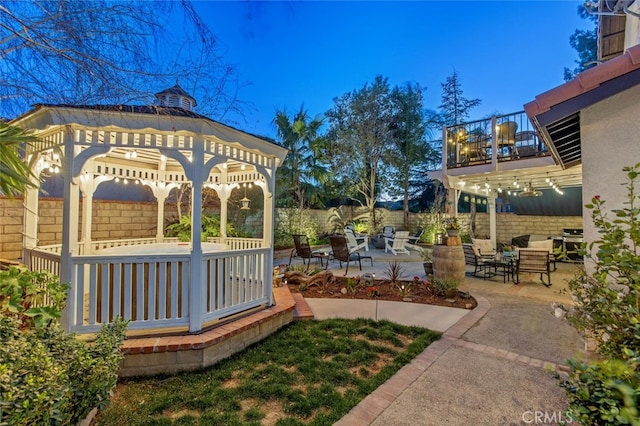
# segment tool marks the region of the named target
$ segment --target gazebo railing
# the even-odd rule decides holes
[[[269,304],[271,300],[271,285],[264,282],[264,278],[271,275],[266,269],[266,256],[270,254],[269,249],[255,249],[249,250],[220,252],[203,255],[203,281],[208,284],[201,298],[204,302],[203,315],[203,323],[209,323],[233,314],[240,312],[262,305]]]
[[[102,324],[112,322],[117,315],[129,321],[129,330],[140,330],[189,326],[189,321],[190,255],[181,254],[142,256],[136,254],[113,256],[76,256],[72,258],[72,268],[70,296],[67,302],[67,326],[73,331],[80,333],[93,333],[99,331]]]
[[[202,254],[202,282],[206,284],[193,288],[190,276],[190,254],[142,255],[138,254],[113,256],[87,255],[72,257],[71,286],[67,303],[67,330],[82,333],[96,333],[103,323],[110,323],[117,315],[129,321],[129,330],[136,331],[183,331],[188,329],[192,310],[189,304],[191,291],[200,291],[200,325],[204,327],[230,315],[271,303],[271,284],[265,282],[264,277],[270,276],[266,270],[266,256],[270,255],[270,249],[230,250]],[[36,249],[25,250],[25,263],[33,270],[45,270],[60,275],[60,256],[53,252]]]
[[[147,238],[126,239],[116,240],[111,240],[91,241],[91,253],[94,253],[99,250],[108,248],[130,246],[135,245],[139,245],[154,244],[159,242],[166,243],[171,243],[179,241],[177,237],[163,237],[160,242],[156,237],[149,237]]]
[[[129,330],[142,330],[183,331],[188,328],[192,309],[189,304],[191,291],[201,291],[201,323],[203,327],[232,314],[270,303],[271,297],[271,286],[264,282],[266,259],[270,249],[257,249],[241,251],[227,251],[203,254],[203,281],[205,285],[193,286],[190,277],[190,255],[169,255],[77,256],[73,258],[72,281],[76,283],[71,289],[71,295],[68,302],[71,330],[80,333],[93,333],[98,331],[103,323],[111,322],[117,315],[130,321]]]
[[[59,276],[60,274],[60,259],[61,245],[55,250],[52,245],[45,248],[40,247],[29,249],[23,249],[23,254],[22,263],[26,265],[31,271],[47,271]]]
[[[250,238],[228,237],[224,238],[220,237],[209,237],[206,242],[215,243],[223,243],[227,245],[231,250],[246,250],[259,248],[263,248],[263,239],[259,238]]]
[[[179,242],[178,237],[163,237],[160,242],[155,236],[145,238],[126,239],[112,240],[106,240],[92,241],[90,246],[91,248],[91,253],[96,253],[96,251],[109,248],[137,245],[154,244],[159,242],[166,243],[175,243]],[[217,243],[223,243],[227,245],[230,250],[245,250],[259,248],[263,248],[263,239],[259,238],[249,238],[229,237],[225,238],[219,237],[209,237],[206,242]],[[36,249],[41,252],[55,253],[61,255],[62,244],[52,244],[54,245],[38,246]],[[78,255],[89,254],[84,251],[84,242],[78,242]]]

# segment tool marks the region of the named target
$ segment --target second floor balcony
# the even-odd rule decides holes
[[[446,169],[452,169],[471,166],[494,164],[493,170],[498,169],[498,163],[516,160],[550,156],[550,153],[523,110],[522,111],[514,113],[492,117],[485,119],[450,126],[443,129],[443,140],[447,142],[443,144],[443,162]]]

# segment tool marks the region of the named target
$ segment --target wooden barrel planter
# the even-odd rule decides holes
[[[461,245],[456,245],[452,246],[446,245],[435,245],[433,252],[433,274],[435,279],[444,279],[451,278],[462,282],[465,277],[465,259],[463,250]]]

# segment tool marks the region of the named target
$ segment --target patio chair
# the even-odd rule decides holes
[[[393,238],[395,233],[395,227],[391,226],[384,226],[383,229],[381,236],[383,238]]]
[[[550,272],[550,265],[549,252],[545,250],[536,250],[518,249],[518,257],[516,265],[515,278],[515,285],[520,282],[519,274],[524,272],[533,273],[540,273],[540,278],[543,284],[548,287],[551,286]],[[543,274],[547,275],[547,282],[546,284],[543,278]]]
[[[487,270],[491,265],[488,262],[490,258],[483,258],[480,254],[478,250],[472,244],[464,243],[462,245],[465,258],[465,264],[469,265],[474,267],[474,271],[472,274],[473,276],[478,277],[478,273],[482,271],[482,278],[486,278],[489,274]]]
[[[406,245],[407,247],[421,252],[422,248],[418,246],[417,245],[424,231],[422,228],[418,228],[413,236],[408,237]]]
[[[332,250],[331,258],[340,261],[340,268],[342,267],[342,263],[346,262],[347,264],[345,272],[345,277],[347,274],[350,261],[357,261],[359,265],[360,270],[362,270],[361,259],[369,259],[371,262],[371,266],[373,266],[372,257],[370,256],[363,256],[356,252],[350,252],[346,237],[342,235],[330,235],[329,238]]]
[[[474,246],[474,250],[477,250],[480,256],[493,258],[496,254],[496,250],[494,248],[492,241],[489,239],[484,239],[472,238],[472,245]]]
[[[305,266],[305,259],[309,260],[308,261],[308,266],[310,266],[311,259],[315,258],[320,260],[321,266],[323,266],[323,259],[328,255],[318,250],[312,251],[310,246],[308,240],[307,236],[303,234],[292,234],[293,239],[295,247],[292,251],[290,256],[289,265],[294,257],[298,257],[302,258],[303,264]]]
[[[516,122],[512,121],[507,121],[502,123],[497,126],[496,140],[498,148],[502,148],[506,147],[509,151],[509,155],[512,155],[514,149],[516,149],[516,153],[517,155],[516,142],[516,137],[515,137],[518,126]]]
[[[364,248],[366,252],[369,251],[369,245],[368,236],[357,236],[353,230],[349,228],[345,228],[344,230],[347,240],[350,252],[354,252]]]
[[[554,272],[557,268],[555,255],[553,251],[554,250],[553,245],[553,239],[548,239],[544,240],[533,241],[529,240],[527,244],[527,249],[536,250],[545,250],[549,252],[549,259],[550,263],[553,263],[553,270]]]
[[[395,256],[399,253],[410,254],[406,247],[407,242],[409,237],[409,231],[397,231],[392,239],[390,238],[385,238],[385,253],[390,250]]]

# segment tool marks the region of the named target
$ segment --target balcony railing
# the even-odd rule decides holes
[[[546,147],[532,125],[525,113],[519,112],[451,126],[445,128],[446,144],[444,156],[448,168],[453,168],[515,160],[524,158],[546,156],[550,155]]]

